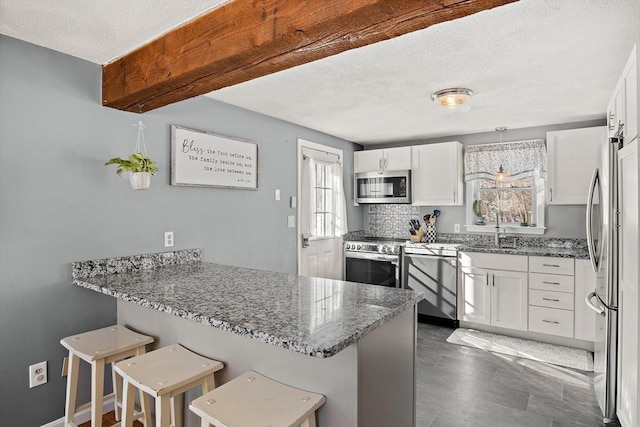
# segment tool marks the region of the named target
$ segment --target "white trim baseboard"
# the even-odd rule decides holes
[[[81,424],[91,420],[91,410],[90,406],[76,413],[75,420],[77,424]],[[103,414],[113,411],[115,407],[114,404],[115,399],[112,395],[111,397],[105,399],[103,403]],[[64,416],[59,419],[53,421],[43,425],[40,427],[64,427]]]

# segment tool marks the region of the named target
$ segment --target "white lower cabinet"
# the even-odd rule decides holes
[[[523,271],[514,271],[478,268],[472,266],[477,264],[477,258],[483,259],[490,265],[503,265],[507,268],[518,263],[509,263],[510,256],[497,255],[493,257],[487,254],[478,254],[475,258],[473,253],[460,256],[461,266],[461,289],[463,294],[462,315],[462,320],[477,323],[519,330],[527,330],[527,273]],[[523,257],[515,256],[516,260]]]
[[[545,307],[533,306],[529,306],[529,331],[554,335],[572,338],[574,325],[573,311]]]
[[[491,324],[495,326],[520,330],[527,330],[527,272],[501,271],[493,271],[491,274]]]
[[[461,271],[461,289],[463,293],[463,308],[462,319],[466,321],[489,325],[491,322],[491,290],[489,286],[490,280],[490,270],[462,266]]]
[[[595,289],[596,277],[591,268],[589,260],[553,257],[527,256],[463,252],[459,253],[461,299],[459,316],[462,321],[508,329],[538,333],[595,342],[596,313],[589,309],[585,302],[586,296]]]

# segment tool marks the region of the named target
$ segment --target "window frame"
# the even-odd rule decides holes
[[[532,179],[533,205],[536,227],[529,226],[525,227],[511,223],[507,225],[500,224],[500,229],[510,234],[544,234],[546,229],[545,216],[546,203],[545,194],[546,180],[533,173],[527,176]],[[465,206],[467,206],[465,217],[465,227],[468,232],[487,233],[491,233],[495,232],[496,222],[487,223],[484,225],[474,225],[474,216],[471,208],[480,190],[481,179],[477,179],[465,182]],[[504,187],[503,191],[510,189]]]

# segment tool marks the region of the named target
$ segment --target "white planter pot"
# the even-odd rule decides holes
[[[137,172],[135,173],[131,173],[129,178],[130,182],[132,188],[136,190],[142,190],[150,188],[151,177],[151,173],[147,172]]]

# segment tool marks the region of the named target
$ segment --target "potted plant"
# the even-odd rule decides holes
[[[475,225],[485,225],[485,219],[483,215],[482,214],[482,201],[478,199],[477,199],[473,201],[472,210],[473,214],[475,217]]]
[[[155,174],[157,170],[155,163],[141,152],[131,154],[127,159],[122,159],[118,157],[110,159],[105,165],[116,164],[119,166],[116,172],[121,177],[124,171],[130,173],[129,178],[130,183],[133,189],[147,189],[150,185],[150,176]]]

